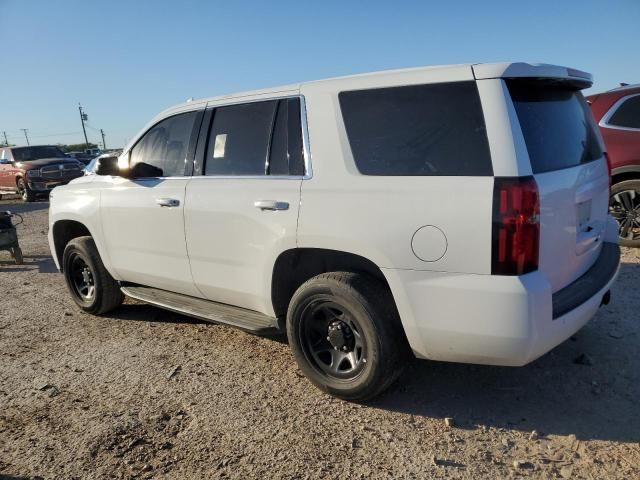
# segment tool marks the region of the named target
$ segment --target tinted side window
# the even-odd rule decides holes
[[[269,151],[272,127],[275,120],[277,101],[267,101],[221,107],[216,108],[208,142],[204,171],[204,175],[266,175],[268,166],[267,160]]]
[[[185,162],[194,122],[197,116],[197,112],[188,112],[165,119],[150,129],[137,143],[131,151],[130,167],[134,177],[160,177],[183,176],[185,169]]]
[[[418,175],[435,176],[487,176],[493,173],[483,114],[475,81],[425,85],[342,92],[338,95],[350,145],[358,170],[364,175],[414,176]]]
[[[611,117],[607,123],[610,125],[631,128],[640,128],[640,95],[637,95],[626,100],[619,107]]]
[[[300,100],[296,99],[279,100],[275,124],[271,144],[270,157],[268,171],[270,175],[304,175],[302,134],[300,116]]]

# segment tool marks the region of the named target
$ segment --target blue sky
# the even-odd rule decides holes
[[[88,1],[0,0],[0,136],[6,130],[10,142],[25,143],[21,128],[29,128],[31,143],[71,143],[83,141],[76,103],[81,102],[89,116],[89,141],[97,141],[100,127],[107,133],[107,146],[120,146],[160,110],[191,97],[201,97],[339,75],[411,66],[473,62],[524,61],[554,63],[583,69],[595,75],[594,91],[613,88],[620,82],[640,82],[640,0],[438,1],[263,1]]]

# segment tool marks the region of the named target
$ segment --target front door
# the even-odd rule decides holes
[[[190,169],[184,167],[193,151],[192,144],[196,136],[191,133],[198,128],[201,113],[189,112],[169,117],[152,127],[125,156],[129,159],[129,177],[100,177],[107,185],[101,193],[101,212],[103,233],[107,250],[114,270],[125,281],[190,295],[198,295],[191,276],[184,233],[184,218],[185,190],[189,180]]]
[[[201,293],[208,299],[273,315],[271,300],[271,279],[275,260],[281,252],[296,247],[296,234],[301,184],[304,173],[300,107],[299,98],[291,98],[219,107],[215,109],[209,132],[204,131],[200,139],[208,137],[207,148],[200,159],[203,175],[194,177],[187,187],[185,210],[185,224],[188,252],[195,284]]]
[[[16,183],[14,173],[15,168],[14,167],[10,160],[11,154],[9,149],[0,149],[0,190],[14,190],[16,187]]]

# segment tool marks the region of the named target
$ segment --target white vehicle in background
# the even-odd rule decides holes
[[[609,176],[601,139],[580,91],[593,83],[590,75],[570,68],[541,64],[507,63],[416,68],[336,78],[190,102],[173,107],[154,118],[117,157],[100,158],[96,174],[55,189],[51,198],[49,239],[53,257],[64,275],[73,299],[85,311],[101,315],[121,305],[124,294],[167,309],[259,333],[286,331],[299,367],[319,388],[344,399],[361,400],[376,396],[396,379],[409,354],[433,360],[516,366],[529,363],[577,332],[606,301],[620,264],[616,222],[608,215]]]

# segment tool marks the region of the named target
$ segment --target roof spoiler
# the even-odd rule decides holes
[[[570,82],[572,84],[582,89],[590,87],[593,83],[593,78],[591,74],[577,69],[549,64],[511,63],[496,63],[492,64],[477,64],[472,66],[473,72],[476,79],[509,78],[523,78],[546,79]]]

